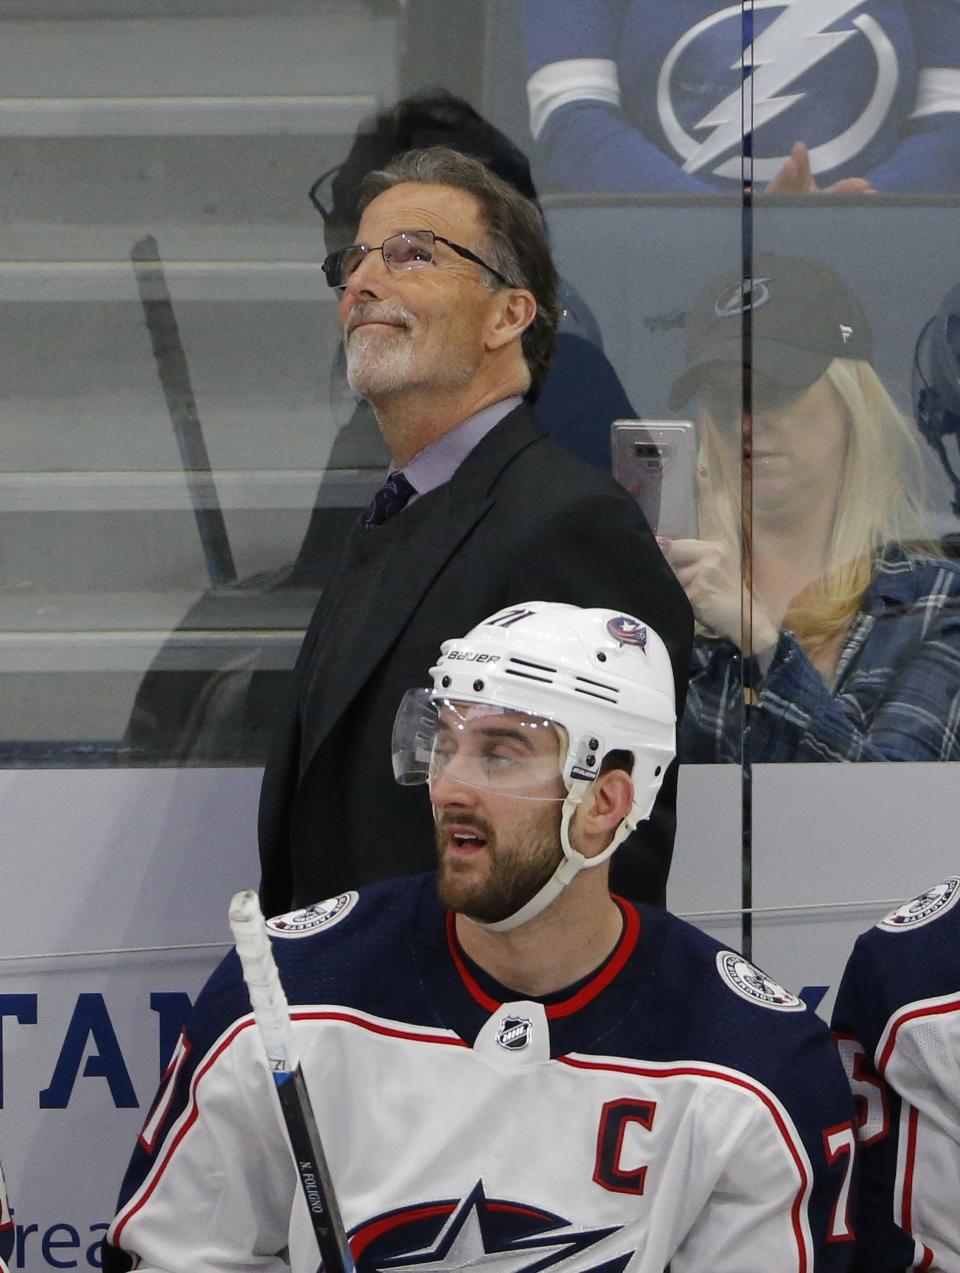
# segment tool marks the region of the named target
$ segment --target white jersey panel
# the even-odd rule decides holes
[[[657,1064],[598,1057],[545,1060],[542,1053],[491,1049],[489,1034],[481,1033],[473,1049],[447,1031],[412,1030],[336,1006],[295,1011],[297,1033],[346,1227],[363,1242],[388,1216],[470,1198],[481,1183],[484,1197],[548,1210],[564,1220],[555,1233],[558,1252],[576,1233],[591,1232],[590,1266],[627,1254],[634,1273],[660,1273],[671,1260],[673,1273],[693,1273],[709,1265],[711,1273],[786,1273],[811,1267],[811,1245],[803,1214],[813,1172],[789,1118],[775,1097],[744,1075],[698,1062]],[[276,1256],[286,1239],[275,1218],[292,1212],[289,1265],[298,1273],[315,1273],[317,1253],[306,1207],[295,1187],[270,1076],[259,1054],[259,1039],[248,1021],[237,1024],[199,1070],[190,1104],[171,1133],[169,1150],[127,1206],[119,1224],[125,1244],[141,1253],[147,1268],[214,1273],[248,1250],[259,1254],[250,1268],[274,1271],[286,1267]],[[632,1112],[621,1124],[615,1166],[625,1182],[621,1193],[595,1179],[604,1118],[626,1107]],[[533,1029],[548,1027],[539,1004],[517,1003],[495,1013],[494,1025],[541,1010]],[[236,1117],[237,1090],[247,1098],[242,1120]]]
[[[937,1254],[935,1268],[948,1273],[960,1273],[960,994],[909,1003],[892,1017],[877,1049],[877,1068],[902,1099],[894,1201],[897,1224]]]

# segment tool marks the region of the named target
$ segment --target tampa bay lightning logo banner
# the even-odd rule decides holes
[[[709,4],[703,17],[680,30],[680,20],[690,21],[691,6],[660,5],[664,20],[656,38],[663,52],[656,89],[657,126],[665,146],[689,174],[740,180],[743,125],[742,93],[752,102],[754,177],[762,182],[774,177],[797,140],[808,143],[814,174],[862,175],[890,152],[916,100],[917,70],[912,28],[901,0],[753,0],[751,26],[741,4]],[[628,96],[630,72],[621,59],[620,83]]]
[[[392,1273],[393,1269],[407,1273],[436,1273],[442,1269],[490,1269],[500,1273],[536,1273],[559,1266],[576,1268],[584,1273],[623,1273],[635,1253],[616,1226],[587,1229],[569,1224],[564,1218],[517,1200],[487,1198],[481,1181],[463,1200],[432,1200],[376,1217],[351,1235],[350,1243],[359,1273]]]

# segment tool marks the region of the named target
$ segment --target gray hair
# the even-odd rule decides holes
[[[359,208],[361,212],[379,195],[400,184],[409,183],[445,185],[466,192],[479,204],[489,262],[514,286],[530,290],[538,308],[534,320],[522,335],[522,351],[530,375],[529,400],[537,398],[551,361],[561,310],[558,298],[558,279],[547,242],[540,207],[492,172],[479,160],[443,146],[405,151],[393,159],[387,167],[367,174],[360,187]],[[493,292],[499,291],[502,284],[484,271],[484,284]]]

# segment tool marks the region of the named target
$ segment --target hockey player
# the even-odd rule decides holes
[[[802,1003],[739,955],[665,912],[612,897],[607,886],[608,859],[638,820],[647,817],[674,749],[674,690],[669,656],[660,637],[640,620],[614,612],[533,601],[501,612],[442,647],[430,690],[408,691],[398,713],[392,745],[398,781],[430,783],[439,871],[348,893],[267,922],[353,1254],[360,1271],[482,1268],[624,1273],[834,1273],[848,1268],[853,1236],[848,1208],[854,1145],[854,1105],[828,1031]],[[202,993],[134,1153],[107,1241],[104,1268],[199,1273],[237,1269],[315,1271],[318,1256],[237,961],[229,956]]]
[[[12,1257],[15,1239],[15,1228],[7,1197],[2,1165],[0,1165],[0,1273],[9,1273],[7,1261]]]
[[[858,1137],[862,1149],[859,1236],[854,1267],[864,1273],[894,1273],[915,1269],[959,1273],[960,1263],[960,876],[952,876],[894,911],[858,939],[840,985],[832,1023],[859,1108]]]
[[[549,181],[554,189],[648,193],[690,193],[740,190],[744,136],[741,95],[752,105],[754,182],[785,193],[827,188],[849,193],[867,187],[882,192],[956,192],[960,187],[960,2],[954,0],[768,0],[744,5],[723,0],[523,0],[531,130],[541,149]]]

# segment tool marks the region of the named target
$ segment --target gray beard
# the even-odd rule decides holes
[[[472,360],[461,350],[441,365],[429,369],[418,363],[413,343],[406,338],[382,340],[364,338],[362,328],[346,339],[346,380],[355,394],[374,402],[379,398],[415,386],[444,390],[457,389],[469,383],[477,373],[478,361]]]
[[[397,391],[412,383],[414,368],[414,353],[411,343],[405,339],[386,344],[365,338],[362,329],[349,337],[346,346],[346,372],[348,384],[355,393],[368,399]]]

